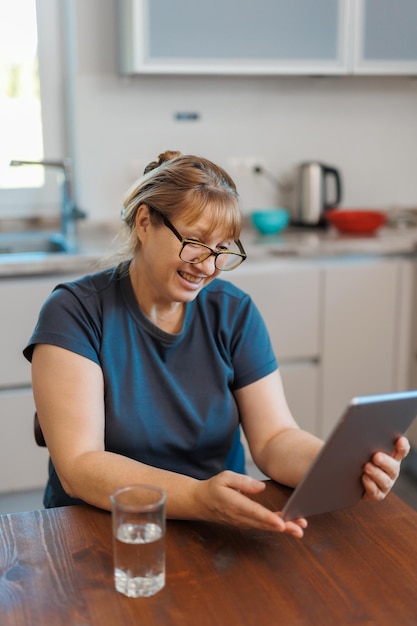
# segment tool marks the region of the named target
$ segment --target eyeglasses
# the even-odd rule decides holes
[[[215,257],[215,268],[222,271],[229,271],[238,267],[247,257],[240,240],[233,241],[233,246],[237,249],[235,250],[229,248],[224,250],[217,251],[202,243],[197,240],[189,239],[184,238],[167,218],[161,215],[163,222],[166,225],[182,244],[179,254],[180,259],[186,263],[197,264],[202,262],[211,256]]]

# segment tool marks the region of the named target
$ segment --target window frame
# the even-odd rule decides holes
[[[36,7],[38,38],[38,52],[44,158],[56,159],[68,156],[67,125],[66,117],[68,90],[66,83],[69,33],[65,23],[66,1],[62,4],[59,0],[36,0]],[[57,172],[46,169],[44,186],[37,188],[28,188],[0,189],[0,218],[15,218],[51,216],[57,214],[57,205],[60,201],[60,191],[57,179]],[[13,158],[24,159],[26,155],[16,154]]]

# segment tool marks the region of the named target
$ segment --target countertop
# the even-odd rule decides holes
[[[252,231],[247,231],[242,235],[242,240],[250,258],[254,259],[271,257],[276,258],[322,258],[361,255],[380,256],[392,255],[417,254],[417,227],[398,228],[388,227],[383,228],[373,235],[365,235],[357,236],[340,234],[334,228],[324,229],[307,229],[290,227],[278,235],[270,236],[260,236]]]
[[[398,228],[387,226],[371,236],[343,236],[333,229],[307,229],[291,227],[276,236],[260,236],[251,228],[244,228],[241,238],[248,255],[245,265],[283,261],[294,263],[318,261],[359,256],[368,256],[372,257],[398,255],[417,255],[417,226]],[[114,246],[114,241],[119,228],[118,224],[99,224],[87,223],[80,229],[78,250],[74,253],[46,253],[0,254],[0,277],[10,277],[55,274],[83,274],[97,269],[97,264]]]
[[[108,224],[96,224],[90,223],[80,228],[77,240],[77,248],[75,252],[35,252],[16,254],[0,254],[0,278],[57,274],[84,274],[97,270],[98,262],[114,248],[114,240],[118,232],[118,225]]]

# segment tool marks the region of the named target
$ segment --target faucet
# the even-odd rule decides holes
[[[58,168],[62,172],[63,176],[62,191],[60,213],[61,232],[63,237],[70,242],[75,248],[76,236],[76,220],[86,218],[86,213],[76,207],[73,194],[72,175],[72,166],[70,157],[59,160],[49,159],[36,161],[30,160],[14,160],[10,161],[10,166],[35,165],[39,165],[46,167]]]

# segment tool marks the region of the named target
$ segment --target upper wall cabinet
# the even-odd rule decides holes
[[[353,27],[354,59],[353,71],[357,74],[417,74],[417,0],[355,0]]]
[[[118,0],[120,70],[127,74],[295,75],[389,74],[417,74],[417,38],[414,33],[417,22],[417,0],[211,0],[207,2],[192,0]]]
[[[118,3],[119,11],[121,65],[123,73],[138,74],[314,74],[345,73],[347,66],[347,46],[350,0],[211,0],[204,2],[193,0],[122,0]]]

